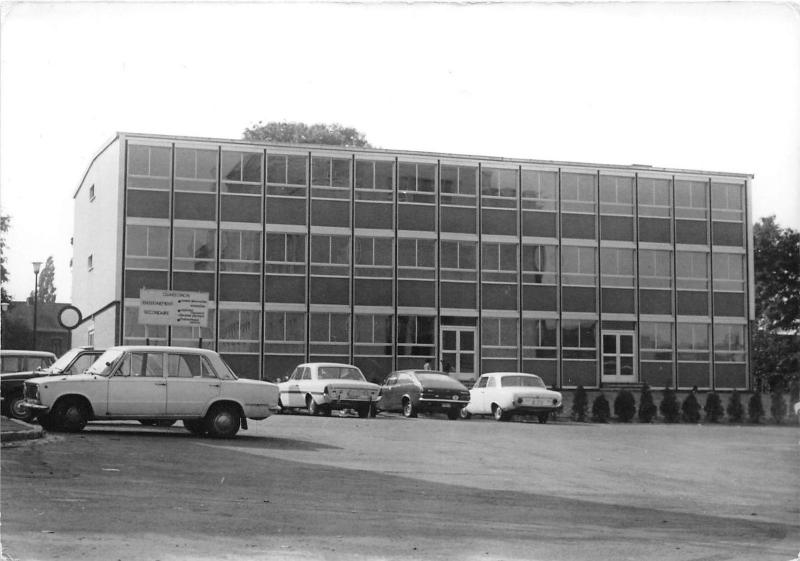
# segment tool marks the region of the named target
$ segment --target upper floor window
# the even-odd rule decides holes
[[[672,323],[662,323],[640,322],[640,351],[642,360],[663,361],[671,361],[673,357]]]
[[[708,290],[708,285],[709,274],[708,267],[708,254],[701,252],[679,252],[676,253],[676,276],[677,288],[681,289],[702,290]]]
[[[555,285],[557,281],[557,250],[556,246],[548,245],[523,245],[522,251],[523,259],[523,272],[535,274],[524,275],[526,283]]]
[[[429,239],[418,239],[400,238],[398,241],[398,266],[403,267],[430,268],[435,268],[435,240]]]
[[[712,259],[713,271],[713,284],[714,290],[743,292],[744,290],[744,279],[745,275],[744,256],[740,254],[732,254],[715,252]]]
[[[667,250],[655,250],[639,249],[639,280],[641,288],[671,288],[672,278],[672,253]]]
[[[522,199],[523,208],[537,210],[555,210],[557,201],[557,172],[551,171],[529,170],[523,169],[521,178],[522,180]]]
[[[307,181],[307,157],[299,155],[267,154],[267,192],[271,195],[299,197],[305,197]]]
[[[742,221],[744,214],[743,196],[744,192],[743,185],[711,182],[711,201],[714,220]]]
[[[594,174],[584,174],[568,172],[564,172],[561,176],[561,206],[563,211],[569,212],[594,213],[596,209],[597,176]]]
[[[222,151],[221,173],[223,192],[228,193],[261,195],[262,170],[262,154],[258,152],[244,152]]]
[[[638,208],[639,216],[656,217],[671,217],[672,195],[671,180],[667,179],[638,177]]]
[[[394,186],[394,162],[390,161],[355,160],[356,171],[355,182],[356,189],[375,190],[392,190]]]
[[[481,173],[481,193],[483,197],[496,197],[516,200],[518,189],[518,177],[519,173],[517,169],[504,169],[482,168]]]
[[[306,238],[304,234],[268,233],[266,239],[266,259],[268,262],[281,263],[305,263],[306,259],[305,254],[305,242]]]
[[[603,214],[609,214],[633,216],[633,177],[606,176],[601,174],[600,179],[600,212]]]
[[[441,165],[440,188],[441,200],[445,204],[455,204],[471,201],[473,206],[477,188],[477,167],[469,166]]]
[[[608,248],[604,247],[600,249],[601,275],[602,286],[630,287],[634,287],[634,250],[625,248]]]
[[[164,146],[147,146],[130,144],[128,150],[128,187],[137,188],[170,189],[171,148]]]
[[[441,267],[444,269],[458,269],[477,270],[477,246],[475,242],[461,241],[443,241],[441,243]]]
[[[596,250],[592,247],[568,246],[562,246],[562,263],[561,267],[562,273],[562,283],[566,285],[595,286],[596,282]]]
[[[745,362],[745,326],[738,324],[714,324],[714,359],[718,362]]]
[[[433,203],[436,181],[436,164],[430,163],[398,162],[398,183],[397,188],[400,195],[400,200]]]
[[[320,264],[350,265],[350,236],[324,235],[313,234],[311,238],[311,263]]]
[[[562,357],[566,359],[595,360],[597,344],[596,337],[596,330],[597,322],[593,320],[562,320]]]
[[[175,152],[175,189],[185,191],[216,192],[218,151],[214,150],[207,150],[176,147]]]
[[[208,270],[214,270],[216,255],[216,231],[211,229],[189,228],[175,228],[174,233],[173,263],[176,270],[193,270],[197,271]]]
[[[311,169],[312,173],[312,186],[328,187],[349,188],[351,185],[351,160],[348,158],[338,158],[318,156],[313,156]]]
[[[524,318],[522,321],[522,346],[528,348],[524,354],[525,358],[557,358],[557,352],[558,322],[556,319],[536,319]]]
[[[135,268],[166,269],[168,265],[169,249],[169,226],[154,226],[129,224],[126,228],[126,268]]]
[[[222,271],[256,272],[260,270],[261,258],[261,232],[253,231],[223,230],[221,234],[220,261],[220,267]]]
[[[491,271],[517,272],[518,268],[518,258],[517,254],[518,248],[515,244],[487,242],[482,242],[482,271]]]
[[[365,267],[390,267],[393,262],[393,239],[381,237],[366,237],[358,236],[355,241],[355,265]]]
[[[707,195],[708,183],[703,181],[675,180],[675,196],[676,218],[706,219],[708,210]]]
[[[709,335],[710,325],[701,323],[683,323],[679,322],[677,325],[677,336],[678,358],[681,362],[691,361],[700,362],[708,362],[710,349],[709,344]]]

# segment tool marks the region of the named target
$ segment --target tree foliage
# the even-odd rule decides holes
[[[635,399],[632,393],[627,390],[621,390],[617,395],[614,401],[614,413],[620,421],[626,423],[632,420],[636,413],[636,408]]]
[[[579,385],[576,389],[574,394],[571,412],[572,419],[579,422],[585,422],[588,404],[588,399],[587,394],[583,386]]]
[[[756,313],[760,328],[770,331],[779,330],[796,332],[800,327],[800,233],[790,228],[782,228],[777,224],[774,215],[762,219],[755,224],[753,232],[754,238],[755,297]]]
[[[7,247],[6,236],[10,227],[10,222],[11,220],[9,215],[1,215],[0,218],[0,301],[5,302],[10,302],[11,298],[5,287],[9,279],[6,263],[7,259],[6,252]]]
[[[697,390],[696,385],[686,398],[681,405],[681,417],[683,422],[694,423],[698,423],[700,420],[700,405],[695,394]]]
[[[666,423],[675,423],[679,421],[680,415],[680,405],[675,393],[669,386],[664,389],[662,400],[659,407],[661,413]]]
[[[651,388],[646,383],[642,387],[638,412],[638,417],[641,422],[650,423],[657,416],[657,408],[654,403]]]
[[[708,394],[704,408],[705,414],[705,419],[707,422],[716,423],[724,416],[724,409],[719,395],[715,392],[712,392]]]
[[[730,423],[741,423],[744,415],[744,409],[741,401],[741,397],[738,391],[734,389],[729,398],[729,401],[726,410]]]
[[[594,400],[592,404],[592,421],[602,423],[607,423],[610,416],[610,406],[608,401],[604,395],[601,392]]]
[[[55,270],[53,257],[49,255],[38,276],[38,293],[37,295],[39,303],[56,303],[56,288],[54,282]],[[34,296],[33,290],[27,300],[32,304]]]
[[[754,424],[758,424],[764,415],[764,408],[760,393],[753,393],[748,402],[747,412],[749,421]]]
[[[300,122],[269,122],[265,124],[260,121],[243,130],[243,139],[255,141],[267,141],[283,143],[332,145],[354,147],[371,147],[364,134],[352,127],[345,127],[337,123],[329,124],[319,123],[310,125]]]

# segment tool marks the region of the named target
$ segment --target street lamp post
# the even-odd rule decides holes
[[[42,262],[32,262],[35,279],[34,297],[33,326],[33,350],[37,350],[37,323],[38,313],[37,315],[38,307],[38,276]]]

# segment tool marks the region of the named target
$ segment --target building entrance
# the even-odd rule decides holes
[[[475,327],[465,326],[442,326],[440,334],[441,345],[440,350],[440,368],[444,371],[449,371],[456,379],[473,381],[475,377],[475,343],[476,331]]]
[[[634,331],[603,331],[602,336],[603,369],[601,382],[630,383],[636,382],[636,363],[634,353]]]

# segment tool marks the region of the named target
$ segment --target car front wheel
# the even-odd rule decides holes
[[[307,409],[309,414],[313,416],[320,414],[320,407],[311,396],[307,396]]]
[[[205,421],[205,427],[209,435],[214,438],[230,438],[236,435],[239,429],[241,421],[240,415],[237,409],[232,406],[226,405],[214,407],[207,415]]]
[[[32,411],[22,406],[24,402],[24,398],[22,394],[16,394],[7,398],[9,417],[26,422],[32,420],[33,416]]]
[[[403,398],[403,415],[408,418],[412,418],[417,417],[417,412],[412,402],[409,398]]]
[[[508,421],[508,414],[498,405],[496,405],[493,412],[493,416],[496,421]]]
[[[464,407],[460,409],[459,414],[462,420],[463,419],[470,419],[472,415],[467,411],[466,407]]]
[[[57,404],[53,413],[56,428],[65,432],[80,432],[85,426],[88,419],[88,413],[84,404],[79,401],[72,399],[68,399]]]

